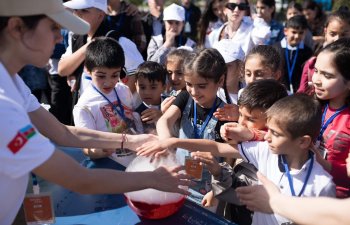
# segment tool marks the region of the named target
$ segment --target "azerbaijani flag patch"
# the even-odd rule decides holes
[[[26,144],[28,140],[36,134],[36,131],[32,125],[28,125],[23,128],[19,130],[15,137],[9,142],[7,146],[13,154],[15,154]]]

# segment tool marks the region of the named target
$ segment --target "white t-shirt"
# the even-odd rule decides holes
[[[269,38],[271,33],[269,25],[265,23],[263,19],[257,18],[253,20],[249,17],[245,16],[243,18],[239,28],[238,29],[232,39],[233,41],[241,44],[241,47],[244,52],[246,56],[253,47],[257,45],[262,44]],[[218,29],[213,30],[208,37],[208,41],[205,47],[208,48],[214,46],[215,42],[219,42],[220,35],[223,29],[227,26],[227,22]]]
[[[278,160],[278,154],[273,154],[269,149],[267,142],[243,142],[239,147],[240,154],[245,160],[253,164],[258,170],[275,184],[278,186],[281,192],[286,195],[292,196],[287,176],[285,173],[280,170],[280,166],[284,167]],[[331,175],[326,172],[314,157],[314,162],[309,179],[302,196],[307,197],[327,196],[331,197],[335,197],[335,187]],[[274,225],[293,222],[285,218],[276,214],[267,214],[255,212],[253,218],[252,225]],[[302,188],[308,171],[311,159],[309,159],[299,171],[290,171],[293,181],[295,192],[297,195]]]
[[[90,129],[108,132],[121,133],[125,130],[125,126],[120,115],[114,112],[113,108],[103,96],[94,89],[92,85],[89,85],[83,94],[79,99],[73,110],[73,114],[75,126],[88,128]],[[123,106],[126,118],[130,119],[135,124],[137,133],[142,133],[143,130],[140,116],[134,111],[135,107],[133,103],[133,97],[128,87],[121,83],[117,83],[115,89]],[[114,153],[111,159],[119,159],[115,160],[125,166],[124,164],[128,164],[134,157],[117,157]],[[105,95],[113,104],[118,105],[117,97],[113,90],[109,94]]]
[[[11,225],[16,215],[22,202],[27,188],[29,172],[43,163],[51,156],[54,150],[54,146],[50,143],[48,139],[41,135],[39,132],[31,123],[28,113],[36,110],[40,107],[39,103],[31,93],[29,89],[18,75],[11,76],[0,62],[0,200],[0,225]]]
[[[217,96],[223,101],[226,103],[227,103],[226,98],[225,92],[223,88],[219,88],[217,92]],[[229,92],[229,97],[232,103],[231,104],[237,105],[238,98],[238,94],[230,93]]]

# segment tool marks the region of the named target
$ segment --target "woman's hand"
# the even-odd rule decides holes
[[[280,195],[281,195],[279,190],[277,186],[269,180],[263,175],[259,172],[257,174],[259,180],[262,184],[263,185],[259,185],[240,187],[236,188],[236,191],[239,198],[241,202],[247,206],[247,208],[253,211],[257,211],[265,213],[273,213],[273,211],[271,205],[271,201],[276,197]]]
[[[160,190],[168,192],[174,192],[186,195],[191,195],[189,194],[191,193],[181,186],[186,186],[184,187],[193,186],[194,182],[190,181],[191,177],[183,172],[180,172],[184,170],[184,166],[181,166],[177,167],[170,168],[166,167],[160,167],[152,172],[153,184],[150,186],[158,190]]]

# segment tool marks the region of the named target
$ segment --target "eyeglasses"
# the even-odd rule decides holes
[[[233,11],[233,9],[234,11],[237,6],[238,8],[238,9],[242,11],[244,10],[248,10],[249,8],[249,4],[245,3],[235,4],[237,3],[227,3],[225,7]]]

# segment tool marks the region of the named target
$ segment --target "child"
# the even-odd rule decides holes
[[[160,63],[164,66],[166,56],[172,48],[176,48],[182,46],[187,46],[193,48],[196,46],[196,43],[192,40],[184,35],[185,17],[185,9],[177,4],[173,3],[164,9],[163,19],[165,23],[165,34],[157,35],[152,37],[148,46],[147,53],[147,59],[151,61],[155,61]]]
[[[302,71],[302,66],[306,60],[308,60],[312,55],[312,50],[304,45],[303,41],[307,27],[307,22],[304,16],[294,16],[287,21],[284,31],[286,37],[282,41],[274,45],[279,52],[283,60],[283,65],[284,71],[283,80],[284,84],[288,87],[289,91],[292,93],[298,89],[300,83]]]
[[[266,132],[266,117],[265,112],[273,103],[282,98],[288,96],[285,87],[276,80],[268,79],[251,82],[243,91],[239,98],[238,104],[239,108],[239,116],[238,123],[228,123],[224,124],[221,128],[221,137],[226,141],[232,144],[234,143],[236,144],[242,141],[263,141],[264,136]],[[248,128],[248,130],[239,128],[242,126]]]
[[[323,39],[323,32],[324,26],[327,16],[322,9],[320,5],[315,2],[317,1],[311,0],[306,0],[302,2],[303,13],[307,21],[313,36],[313,40],[317,43],[322,43]]]
[[[280,64],[280,56],[277,50],[271,46],[265,45],[258,45],[253,48],[249,53],[246,58],[245,62],[244,75],[245,84],[249,84],[255,80],[266,79],[271,79],[280,80],[281,75]],[[231,105],[225,105],[223,109],[219,109],[213,114],[219,119],[225,121],[237,121],[237,116],[235,111],[233,107],[228,107]],[[244,89],[245,88],[241,88],[238,92],[238,97]],[[232,88],[232,84],[226,85]],[[232,49],[231,47],[226,49]]]
[[[217,95],[226,103],[231,104],[237,104],[238,96],[238,91],[240,87],[240,82],[239,84],[240,77],[240,73],[243,59],[245,55],[241,47],[236,43],[230,40],[226,39],[222,39],[214,44],[214,48],[218,50],[224,59],[227,67],[227,71],[224,85],[227,90],[220,88]],[[226,97],[228,94],[229,98],[227,100]]]
[[[90,43],[86,50],[85,63],[85,68],[92,78],[92,84],[88,86],[76,105],[73,110],[74,121],[76,126],[97,130],[118,133],[135,133],[142,130],[141,123],[137,114],[133,112],[133,108],[132,95],[127,86],[119,82],[120,74],[125,62],[124,53],[122,48],[114,39],[108,38],[97,38]],[[105,149],[102,151],[99,149],[84,149],[85,153],[93,158],[110,156],[122,165],[127,166],[134,156],[131,152],[123,148],[117,150],[113,149]]]
[[[320,148],[324,154],[317,154],[317,159],[321,164],[333,177],[334,181],[337,186],[337,197],[342,198],[350,197],[350,180],[346,173],[346,163],[345,161],[350,150],[350,107],[349,103],[350,91],[350,75],[349,77],[350,66],[349,62],[350,58],[350,38],[340,39],[326,46],[318,55],[315,65],[315,72],[312,78],[313,85],[315,89],[315,94],[318,99],[322,101],[324,106],[322,120],[322,127],[318,139],[316,147]]]
[[[207,46],[208,46],[208,36],[212,31],[221,27],[227,19],[226,18],[225,14],[223,13],[225,5],[225,1],[223,0],[208,0],[210,1],[206,1],[206,4],[202,14],[201,18],[198,23],[198,28],[199,32],[198,33],[199,39],[197,43],[200,48]]]
[[[312,196],[335,196],[335,187],[330,176],[315,159],[314,153],[310,150],[312,146],[313,141],[317,136],[320,126],[322,113],[319,103],[306,95],[293,95],[281,99],[274,104],[267,112],[267,124],[268,130],[265,136],[265,142],[248,142],[242,143],[233,147],[232,156],[236,158],[241,157],[246,161],[252,164],[263,174],[275,183],[279,187],[281,192],[287,195],[311,197]],[[204,163],[211,165],[213,175],[223,190],[230,190],[232,183],[232,178],[225,173],[232,171],[227,165],[222,170],[216,163],[212,163],[213,160],[202,153],[195,152],[191,155]],[[253,216],[253,220],[252,224],[289,224],[292,222],[276,214],[267,214],[255,212]]]
[[[274,19],[275,11],[276,11],[275,0],[258,0],[256,3],[256,16],[263,19],[270,27],[271,33],[270,38],[264,43],[268,45],[272,45],[277,42],[281,41],[284,36],[283,29],[283,25],[278,22]]]
[[[259,45],[254,47],[247,56],[245,60],[244,71],[244,79],[246,84],[248,85],[256,80],[265,79],[269,79],[280,80],[281,76],[281,58],[277,50],[271,46],[265,45]]]
[[[217,95],[226,103],[223,108],[219,108],[214,114],[216,118],[222,121],[237,121],[238,117],[238,110],[237,106],[238,94],[241,84],[240,82],[242,62],[244,58],[245,54],[239,44],[236,43],[231,40],[227,39],[223,39],[219,41],[214,43],[214,48],[216,48],[224,58],[227,68],[227,72],[225,78],[223,87],[219,89]],[[226,96],[230,96],[227,99]]]
[[[186,84],[184,80],[183,66],[184,60],[186,57],[190,55],[191,51],[187,49],[181,48],[177,49],[171,50],[167,56],[165,65],[168,72],[168,80],[170,84],[170,93],[168,93],[172,96],[177,96],[178,93],[183,90],[186,90]]]
[[[164,92],[167,72],[163,66],[156,62],[146,61],[140,65],[136,73],[136,88],[138,93],[142,100],[142,104],[137,107],[135,111],[140,114],[143,125],[143,133],[152,133],[156,134],[156,124],[162,113],[160,109],[161,99],[161,94]]]
[[[193,51],[188,49],[183,48],[179,47],[181,48],[174,49],[170,51],[166,58],[166,62],[165,65],[168,72],[168,77],[167,81],[168,81],[167,93],[162,96],[165,98],[161,105],[162,114],[163,113],[170,107],[175,99],[175,98],[181,91],[186,90],[186,84],[184,80],[183,67],[183,65],[184,59]]]
[[[292,17],[298,15],[303,15],[303,10],[302,6],[298,3],[294,1],[291,1],[288,5],[286,11],[286,20],[288,20]],[[309,28],[307,28],[306,33],[304,39],[304,44],[310,48],[310,49],[314,50],[314,47],[315,43],[314,43],[312,34]]]
[[[325,42],[324,40],[323,47],[324,47],[340,38],[345,37],[350,37],[350,11],[347,9],[339,9],[329,15],[325,25],[324,32],[324,36]],[[302,76],[298,92],[302,93],[313,94],[312,76],[314,72],[314,67],[316,60],[316,56],[311,57],[305,64],[303,69]],[[321,49],[317,49],[315,53],[317,54]]]
[[[157,131],[160,140],[172,137],[172,129],[178,119],[180,122],[179,138],[185,139],[187,138],[208,139],[218,141],[222,141],[219,134],[220,126],[224,123],[217,120],[213,115],[216,109],[223,106],[223,101],[216,96],[217,91],[223,84],[226,71],[225,61],[216,49],[204,49],[197,52],[193,52],[185,59],[184,66],[184,79],[186,83],[187,92],[181,92],[176,98],[174,102],[158,121],[157,126]],[[203,196],[207,191],[205,187],[206,179],[203,179],[198,186],[194,187],[196,191],[193,196],[199,204]],[[189,155],[188,151],[178,148],[176,154],[178,159],[181,164],[185,164],[185,157]]]

